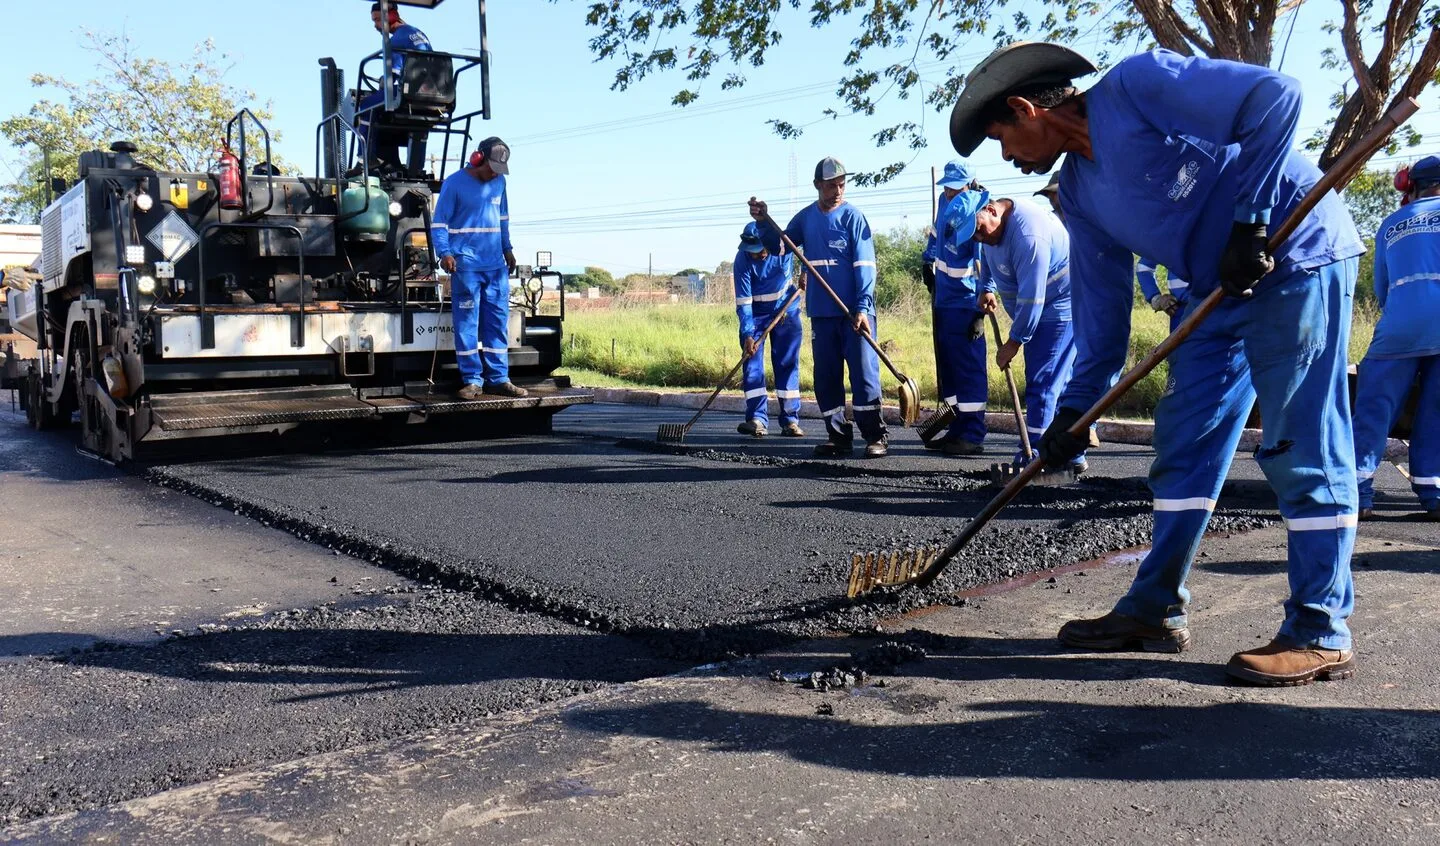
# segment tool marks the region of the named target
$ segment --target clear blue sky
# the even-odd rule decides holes
[[[793,159],[798,204],[814,199],[809,179],[816,159],[836,154],[853,170],[871,169],[908,156],[898,149],[876,149],[869,136],[897,120],[923,120],[929,145],[900,178],[878,189],[851,189],[849,196],[878,230],[925,224],[929,208],[929,169],[950,158],[946,119],[915,101],[886,100],[878,116],[825,119],[850,35],[846,26],[809,30],[803,12],[788,15],[794,24],[766,67],[746,70],[749,85],[726,93],[711,79],[697,104],[681,110],[667,104],[684,79],[665,75],[624,92],[611,92],[612,66],[592,63],[584,17],[589,0],[489,0],[494,119],[488,128],[513,145],[510,202],[517,251],[523,258],[548,249],[562,266],[598,264],[620,275],[653,266],[658,273],[692,266],[708,269],[733,256],[749,195],[762,196],[781,212],[790,208]],[[314,130],[320,112],[317,57],[334,56],[352,81],[357,59],[378,47],[378,36],[370,25],[367,0],[250,0],[242,4],[165,0],[119,5],[110,0],[63,0],[27,5],[23,36],[9,38],[0,72],[0,116],[24,112],[40,96],[27,77],[38,70],[80,81],[95,75],[95,57],[82,48],[81,27],[130,33],[140,54],[178,62],[207,37],[234,60],[228,80],[271,101],[282,157],[307,168],[312,166]],[[1302,5],[1283,69],[1306,83],[1305,134],[1326,119],[1326,102],[1346,76],[1320,70],[1319,47],[1335,41],[1320,28],[1339,6],[1323,0]],[[437,10],[405,9],[405,18],[425,31],[440,50],[477,51],[476,0],[448,0]],[[999,159],[994,144],[986,144],[974,158],[982,180],[998,193],[1028,193],[1043,184],[1044,177],[1025,177]],[[1404,154],[1403,161],[1440,149],[1440,102],[1432,89],[1415,124],[1428,135],[1421,151]],[[811,126],[798,141],[780,140],[765,123],[773,117]],[[960,51],[966,69],[990,51],[989,39],[981,36]],[[461,108],[478,108],[478,90],[461,90]],[[16,150],[0,148],[0,168],[16,166]],[[926,80],[941,81],[944,68],[921,65]],[[1095,53],[1093,37],[1075,46]],[[1289,18],[1278,26],[1283,41]]]

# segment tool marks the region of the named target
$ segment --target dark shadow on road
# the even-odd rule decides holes
[[[1429,574],[1440,573],[1440,549],[1427,551],[1412,549],[1359,553],[1352,557],[1352,572],[1362,572],[1369,570]],[[1287,566],[1285,561],[1245,560],[1225,562],[1197,562],[1197,566],[1209,572],[1241,576],[1283,574]]]
[[[924,777],[1007,778],[1174,781],[1287,779],[1330,780],[1440,777],[1440,758],[1432,754],[1440,740],[1440,711],[1370,708],[1302,707],[1264,703],[1235,702],[1209,705],[1108,705],[1022,700],[977,703],[961,709],[964,716],[954,721],[897,725],[854,724],[846,721],[847,711],[861,712],[856,695],[827,698],[834,706],[834,717],[803,717],[743,712],[696,701],[668,702],[627,708],[575,709],[563,715],[568,725],[584,731],[645,736],[702,744],[717,751],[780,754],[800,762],[860,772]],[[864,691],[863,696],[893,697],[899,713],[914,714],[917,709],[902,691]],[[927,710],[956,707],[937,699]]]

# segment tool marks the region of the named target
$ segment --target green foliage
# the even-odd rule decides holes
[[[571,276],[567,281],[567,285],[573,289],[583,291],[591,287],[598,288],[604,295],[614,295],[619,293],[621,288],[609,271],[601,267],[587,266],[583,273]]]
[[[138,146],[137,159],[159,169],[194,172],[208,170],[215,152],[224,141],[226,125],[242,106],[255,102],[255,94],[224,82],[229,59],[209,41],[197,46],[189,59],[174,63],[137,56],[128,36],[86,31],[87,46],[97,57],[97,77],[81,82],[42,73],[31,75],[31,83],[57,99],[41,98],[27,111],[0,122],[0,134],[27,157],[18,181],[0,188],[0,217],[12,221],[36,222],[45,203],[44,152],[49,151],[51,174],[70,182],[76,177],[79,153],[93,149],[107,149],[113,140],[130,140]],[[247,139],[247,158],[256,163],[263,158],[263,141],[255,133]],[[271,117],[267,107],[252,105],[252,110],[262,121]]]
[[[898,228],[888,233],[881,233],[874,236],[877,265],[877,278],[875,292],[877,309],[891,309],[914,298],[924,291],[921,274],[922,262],[921,258],[926,240],[918,231]]]
[[[796,29],[846,27],[852,36],[837,89],[838,105],[824,109],[814,122],[853,116],[872,118],[885,98],[919,100],[919,109],[946,110],[954,102],[974,61],[992,47],[1023,39],[1075,43],[1094,31],[1105,39],[1095,58],[1103,68],[1114,53],[1121,56],[1159,45],[1182,53],[1270,65],[1277,21],[1300,5],[1292,0],[1212,0],[1206,3],[1100,2],[1093,0],[682,0],[589,0],[585,21],[595,30],[589,45],[597,58],[615,65],[614,90],[624,90],[655,74],[681,73],[686,81],[671,103],[684,107],[700,100],[704,81],[722,73],[721,92],[745,85],[745,67],[759,67]],[[1336,66],[1364,68],[1363,80],[1338,96],[1335,126],[1321,131],[1315,140],[1325,166],[1368,129],[1382,104],[1401,92],[1414,96],[1433,80],[1440,51],[1421,48],[1440,16],[1433,4],[1416,0],[1347,5],[1355,15],[1328,31],[1328,53]],[[900,147],[896,162],[851,177],[856,184],[875,184],[895,177],[926,143],[923,120],[909,119],[878,130],[873,137],[878,147]],[[768,123],[783,139],[802,135],[806,125],[774,118]],[[1363,34],[1379,33],[1381,43],[1371,59],[1360,54]],[[1398,134],[1396,143],[1418,144],[1417,134]]]
[[[1371,239],[1378,230],[1383,220],[1400,207],[1401,195],[1394,188],[1393,173],[1382,170],[1366,169],[1356,176],[1343,191],[1342,197],[1362,237]]]

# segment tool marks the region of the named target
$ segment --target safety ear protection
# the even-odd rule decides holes
[[[485,155],[483,151],[478,149],[471,153],[469,161],[469,167],[481,167],[485,160]]]
[[[1398,170],[1395,174],[1393,183],[1396,190],[1407,194],[1413,186],[1410,177],[1410,168],[1407,166]]]

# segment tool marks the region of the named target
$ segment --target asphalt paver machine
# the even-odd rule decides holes
[[[512,309],[509,336],[511,379],[531,390],[528,398],[459,398],[447,281],[431,251],[428,222],[448,163],[473,148],[491,108],[484,0],[479,0],[480,54],[402,51],[399,63],[383,35],[381,49],[362,60],[353,92],[333,59],[321,59],[321,119],[316,128],[314,173],[286,175],[271,165],[270,132],[247,108],[229,122],[212,170],[201,173],[166,172],[148,167],[134,145],[125,141],[80,155],[78,177],[43,213],[40,278],[23,291],[11,291],[7,303],[11,325],[37,343],[36,357],[8,370],[33,427],[48,428],[79,418],[83,448],[111,460],[131,459],[147,443],[184,438],[268,432],[357,420],[423,422],[441,415],[472,413],[477,433],[493,422],[504,431],[546,431],[553,413],[593,397],[552,374],[561,363],[564,282],[534,290],[534,266],[524,267],[514,280],[526,307]],[[401,154],[386,163],[361,154],[355,127],[367,121],[375,143]],[[457,91],[478,89],[479,109],[458,111]],[[385,0],[407,6],[433,9],[445,0]],[[373,91],[384,94],[368,109],[360,106]],[[557,303],[542,308],[547,287]]]

